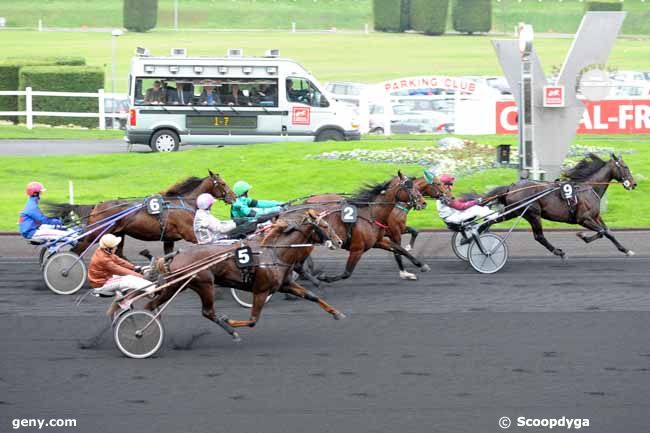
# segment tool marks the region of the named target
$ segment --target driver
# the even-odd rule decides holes
[[[30,239],[34,241],[45,241],[57,239],[75,232],[62,226],[62,221],[57,218],[50,218],[44,215],[39,207],[40,194],[46,190],[40,182],[30,182],[26,188],[26,193],[29,198],[20,215],[18,223],[21,235],[26,239]]]
[[[197,197],[197,211],[194,218],[193,229],[199,244],[206,244],[213,243],[225,238],[227,233],[233,230],[236,226],[232,220],[225,221],[221,221],[212,215],[210,211],[213,204],[216,200],[215,197],[208,193],[203,193]]]
[[[259,216],[280,212],[282,209],[280,202],[268,200],[257,200],[248,197],[248,192],[252,187],[247,182],[240,180],[235,183],[233,190],[237,197],[237,199],[231,208],[231,218],[246,218],[250,221]]]
[[[458,199],[450,195],[456,178],[448,174],[441,174],[438,179],[445,187],[446,194],[439,198],[437,202],[437,207],[439,215],[445,222],[453,224],[461,224],[465,221],[475,218],[484,218],[492,219],[497,217],[497,213],[493,211],[486,206],[481,206],[482,203],[481,198],[468,200]],[[432,169],[425,170],[425,177],[433,179],[436,176]]]

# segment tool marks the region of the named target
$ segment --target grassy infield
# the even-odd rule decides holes
[[[88,155],[71,157],[5,157],[0,160],[0,203],[0,230],[16,230],[15,221],[25,199],[22,191],[26,182],[37,178],[48,185],[48,198],[55,200],[67,200],[67,180],[74,180],[77,202],[93,202],[109,198],[146,195],[157,191],[185,176],[206,174],[208,168],[219,171],[231,183],[242,177],[255,185],[255,196],[282,200],[323,191],[351,191],[364,182],[384,180],[399,168],[391,164],[373,164],[351,161],[321,161],[304,158],[318,151],[405,146],[424,146],[432,140],[417,139],[372,140],[354,143],[268,145],[222,148],[207,148],[173,154]],[[246,54],[261,54],[269,47],[279,47],[285,55],[307,65],[320,80],[354,80],[374,82],[397,77],[426,73],[455,75],[472,74],[499,74],[499,68],[488,37],[375,34],[367,35],[263,33],[205,33],[156,31],[148,34],[127,34],[118,40],[118,90],[125,91],[130,58],[136,45],[147,46],[153,53],[166,54],[170,47],[187,46],[191,54],[212,55],[224,53],[228,47],[244,47]],[[291,2],[283,0],[232,0],[196,0],[180,2],[187,7],[181,14],[181,23],[192,20],[194,27],[249,27],[286,28],[285,19],[300,10],[302,27],[321,28],[327,27],[358,28],[370,20],[370,0],[298,0]],[[650,212],[643,211],[644,204],[650,202],[649,184],[650,154],[648,137],[583,137],[576,139],[581,144],[634,149],[638,152],[626,158],[639,182],[639,190],[628,194],[620,187],[612,187],[606,219],[613,226],[650,226]],[[110,78],[110,35],[101,33],[42,33],[27,31],[1,31],[0,52],[7,56],[49,56],[54,46],[61,55],[82,55],[90,65],[104,65]],[[47,24],[59,26],[120,26],[120,2],[86,1],[82,4],[60,0],[26,0],[7,4],[3,12],[11,25],[32,26],[37,18],[33,10],[41,10]],[[495,5],[495,29],[502,25],[509,29],[525,16],[528,22],[541,22],[535,29],[561,31],[574,32],[581,15],[582,2],[566,1],[548,9],[548,0],[541,3],[524,0],[521,4],[510,0]],[[619,40],[610,57],[610,64],[622,69],[650,70],[650,45],[646,40]],[[57,129],[39,129],[28,131],[21,127],[0,126],[0,138],[120,138],[122,133],[114,131],[72,131]],[[458,191],[484,191],[486,187],[511,182],[516,175],[513,170],[490,170],[458,180]],[[537,39],[536,47],[547,70],[560,63],[570,44],[570,39]],[[410,223],[422,227],[441,227],[439,218],[430,210],[411,214]],[[160,0],[160,26],[171,26],[171,0]],[[650,4],[627,0],[624,7],[635,10],[634,17],[650,8]],[[515,142],[515,137],[480,137],[481,142],[492,143]],[[411,175],[420,175],[422,166],[399,166]],[[549,14],[556,14],[547,26],[540,21]],[[197,13],[200,8],[210,8],[214,13]],[[218,205],[218,214],[226,215],[225,206]],[[71,3],[76,5],[74,14],[66,11]],[[267,14],[270,3],[275,13]],[[262,15],[264,22],[256,21]]]

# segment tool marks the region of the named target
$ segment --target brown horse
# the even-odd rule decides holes
[[[209,175],[204,178],[190,177],[174,185],[161,193],[164,201],[161,214],[155,215],[150,215],[145,207],[118,220],[116,224],[107,231],[118,236],[127,235],[143,241],[163,241],[165,254],[172,252],[176,241],[183,239],[193,243],[197,242],[193,228],[194,215],[196,211],[196,198],[203,193],[209,193],[231,205],[236,200],[235,194],[220,176],[209,171]],[[134,200],[109,200],[93,205],[48,204],[48,210],[61,217],[68,217],[71,211],[84,220],[87,226],[109,217],[140,203]],[[83,253],[102,231],[98,231],[83,238],[72,250],[78,254]],[[125,240],[118,247],[117,255],[122,256]]]
[[[305,242],[322,243],[329,239],[340,246],[342,242],[330,228],[328,224],[312,209],[299,216],[300,220],[293,221],[278,220],[261,242],[257,240],[242,241],[232,245],[218,245],[210,244],[193,246],[180,252],[169,264],[169,271],[185,269],[208,258],[225,254],[232,253],[243,245],[250,247],[254,254],[253,265],[247,273],[238,267],[234,257],[216,263],[207,269],[200,271],[188,286],[201,297],[203,316],[223,327],[229,333],[238,340],[238,334],[231,328],[246,327],[253,327],[260,318],[265,301],[269,295],[278,291],[290,294],[316,303],[336,319],[345,318],[343,314],[293,280],[292,273],[294,264],[302,261],[311,254],[314,247]],[[222,315],[217,316],[214,307],[214,284],[253,292],[253,303],[250,320],[231,320]],[[145,309],[154,310],[172,297],[181,284],[167,287],[155,298],[146,305]]]
[[[342,274],[332,277],[320,274],[316,278],[321,281],[332,282],[349,278],[363,254],[371,248],[379,248],[408,257],[423,273],[431,269],[427,265],[422,263],[414,257],[400,245],[385,237],[388,228],[389,218],[397,203],[406,203],[417,209],[422,209],[426,207],[426,203],[412,180],[398,172],[398,175],[388,181],[363,189],[350,198],[344,199],[338,194],[325,194],[310,197],[305,203],[311,206],[320,205],[324,210],[327,221],[340,238],[344,239],[343,248],[349,251],[345,270]],[[356,222],[350,224],[342,222],[341,215],[342,203],[344,202],[358,206],[358,218]],[[298,267],[310,281],[315,282],[314,276],[307,270],[307,265]]]
[[[570,206],[562,196],[560,191],[553,192],[535,201],[526,212],[522,209],[496,220],[500,222],[514,218],[522,214],[532,227],[535,240],[541,244],[554,254],[564,258],[565,252],[555,247],[544,237],[541,219],[580,225],[597,233],[589,237],[583,233],[577,233],[578,237],[588,243],[605,236],[622,252],[628,255],[635,254],[620,244],[611,233],[600,216],[600,201],[612,180],[620,181],[626,189],[631,190],[637,185],[628,167],[622,158],[612,154],[609,161],[604,161],[595,154],[590,154],[574,167],[564,172],[565,182],[575,184],[577,200],[574,206]],[[522,202],[551,187],[559,187],[560,182],[550,183],[522,180],[513,184],[496,188],[485,195],[485,199],[489,201],[493,200],[506,206]]]
[[[398,245],[401,245],[402,235],[407,233],[411,235],[409,245],[403,249],[410,254],[405,256],[410,259],[414,265],[418,266],[412,259],[410,252],[413,248],[416,239],[419,233],[416,229],[406,225],[408,214],[413,207],[409,203],[399,202],[395,206],[388,219],[386,236],[387,235],[391,241]],[[435,199],[437,199],[446,194],[445,186],[434,177],[433,183],[429,183],[424,176],[414,179],[415,188],[423,195]],[[411,280],[417,280],[417,276],[405,270],[402,260],[402,254],[394,251],[394,257],[398,265],[400,278]]]

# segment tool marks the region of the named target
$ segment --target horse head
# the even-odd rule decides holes
[[[633,177],[629,168],[626,164],[621,156],[617,156],[613,153],[609,156],[611,157],[610,162],[612,166],[612,178],[622,183],[625,189],[632,190],[636,188],[637,184]]]
[[[214,173],[210,170],[208,170],[209,174],[209,178],[212,183],[211,188],[209,192],[216,198],[222,200],[228,204],[233,204],[236,200],[236,196],[234,193],[220,175]]]
[[[438,177],[434,177],[430,182],[423,177],[419,177],[421,178],[416,179],[416,186],[418,190],[421,194],[434,199],[438,199],[448,194],[448,192],[444,184],[441,183]]]
[[[395,180],[396,191],[394,196],[396,201],[406,203],[408,206],[417,210],[425,209],[427,204],[419,190],[416,186],[414,179],[403,175],[399,170]]]

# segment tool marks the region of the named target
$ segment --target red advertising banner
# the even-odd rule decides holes
[[[611,134],[620,133],[635,134],[650,133],[650,100],[605,100],[597,102],[585,101],[586,108],[576,132],[584,134]],[[496,134],[514,134],[518,133],[517,122],[517,109],[514,101],[497,101],[496,106]]]

